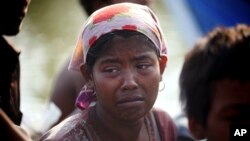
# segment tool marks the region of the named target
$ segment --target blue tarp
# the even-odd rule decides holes
[[[190,10],[193,14],[198,24],[201,31],[205,34],[217,26],[233,26],[237,24],[238,23],[242,23],[249,24],[250,26],[250,0],[186,0],[186,3],[190,9]]]

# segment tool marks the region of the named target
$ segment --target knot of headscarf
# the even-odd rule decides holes
[[[85,65],[88,51],[97,40],[103,35],[114,31],[115,30],[129,30],[139,32],[143,34],[151,40],[155,46],[157,51],[159,52],[161,56],[167,54],[167,50],[166,45],[162,31],[159,22],[157,18],[150,8],[146,6],[141,5],[132,3],[120,3],[118,4],[111,5],[100,9],[95,12],[89,17],[87,21],[83,27],[78,39],[76,48],[74,49],[72,57],[68,68],[71,70],[80,70],[81,65]],[[83,109],[87,108],[89,104],[95,98],[91,98],[87,96],[92,94],[83,93],[79,95],[79,96],[76,102],[79,108]]]

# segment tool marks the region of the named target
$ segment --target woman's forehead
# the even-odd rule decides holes
[[[114,54],[118,54],[122,52],[135,53],[141,53],[150,51],[151,52],[156,52],[156,48],[154,44],[149,40],[145,37],[143,36],[133,35],[135,36],[128,37],[116,36],[109,41],[104,45],[105,50],[103,50],[103,52],[108,53],[108,52]]]
[[[98,64],[103,64],[118,63],[130,62],[129,63],[144,61],[156,61],[158,60],[156,55],[153,51],[147,50],[149,51],[135,52],[133,48],[130,52],[130,50],[128,50],[125,52],[111,52],[111,51],[104,54],[97,59]]]
[[[134,36],[128,38],[120,37],[116,37],[112,39],[104,45],[105,47],[104,46],[105,49],[101,52],[99,57],[97,57],[101,60],[112,60],[120,58],[122,59],[126,59],[133,60],[133,61],[148,58],[157,58],[157,55],[155,49],[154,51],[153,43],[151,46],[149,41],[141,40]]]

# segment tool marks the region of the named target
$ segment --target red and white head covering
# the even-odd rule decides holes
[[[89,17],[82,30],[79,37],[76,48],[74,50],[69,67],[69,69],[74,70],[80,70],[80,66],[86,63],[86,59],[89,48],[103,35],[111,32],[115,30],[130,30],[139,32],[143,34],[149,38],[154,44],[158,52],[162,55],[166,55],[167,52],[166,45],[162,31],[159,23],[157,18],[150,8],[146,6],[141,5],[132,3],[120,3],[118,4],[114,4],[100,9],[95,12]]]

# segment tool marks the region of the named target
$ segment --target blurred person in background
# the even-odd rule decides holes
[[[0,27],[0,31],[1,35],[0,40],[0,64],[1,68],[0,79],[0,124],[1,139],[2,138],[9,140],[18,140],[20,141],[25,140],[29,140],[28,136],[19,126],[21,122],[22,117],[22,113],[20,110],[20,65],[19,58],[20,50],[12,45],[9,40],[7,36],[13,36],[19,33],[23,19],[27,13],[28,7],[30,0],[0,0],[0,20],[1,18]]]
[[[209,33],[196,44],[186,56],[179,79],[180,87],[180,98],[185,112],[188,118],[188,122],[189,128],[194,137],[199,140],[206,139],[209,141],[230,141],[230,129],[233,125],[237,126],[241,125],[250,126],[250,117],[249,113],[250,105],[250,69],[249,65],[250,55],[250,27],[247,25],[241,24],[236,26],[225,28],[227,27],[218,27]],[[236,140],[244,140],[240,138]]]

